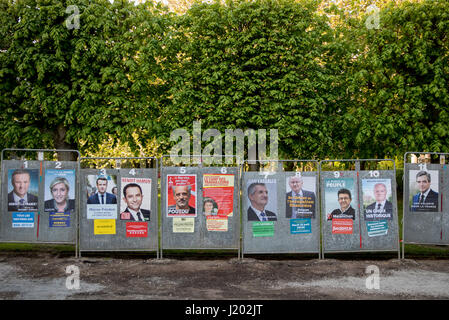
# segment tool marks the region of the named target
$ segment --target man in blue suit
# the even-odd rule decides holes
[[[411,211],[420,212],[438,212],[438,192],[433,191],[430,187],[431,183],[431,176],[429,172],[424,171],[420,171],[416,176],[416,181],[419,191],[420,192],[413,196],[412,202]]]
[[[94,194],[88,198],[87,203],[88,204],[116,204],[117,202],[116,196],[114,194],[106,192],[108,182],[106,178],[104,177],[100,177],[96,179],[97,193]]]

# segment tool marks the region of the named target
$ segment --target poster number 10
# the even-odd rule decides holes
[[[375,170],[375,171],[370,170],[372,171],[369,171],[369,173],[370,177],[377,178],[378,178],[380,174],[379,171]]]

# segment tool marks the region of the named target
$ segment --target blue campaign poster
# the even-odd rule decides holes
[[[304,218],[302,219],[291,219],[290,222],[290,228],[291,234],[301,234],[312,233],[311,220],[311,218]]]

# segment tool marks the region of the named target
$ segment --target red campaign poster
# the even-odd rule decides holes
[[[332,222],[332,233],[335,234],[352,234],[353,232],[353,220],[351,219],[333,219]]]
[[[183,174],[185,175],[167,174],[167,200],[166,205],[167,213],[167,217],[196,217],[197,213],[196,195],[197,179],[197,174]]]
[[[127,222],[126,225],[126,237],[148,237],[148,223],[146,222]]]
[[[234,183],[234,174],[203,174],[203,213],[207,216],[211,215],[228,216],[228,217],[233,215]]]

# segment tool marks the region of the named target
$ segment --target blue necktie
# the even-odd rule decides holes
[[[101,204],[104,204],[104,195],[101,195]]]
[[[267,217],[265,213],[266,212],[261,212],[262,221],[267,221]]]

